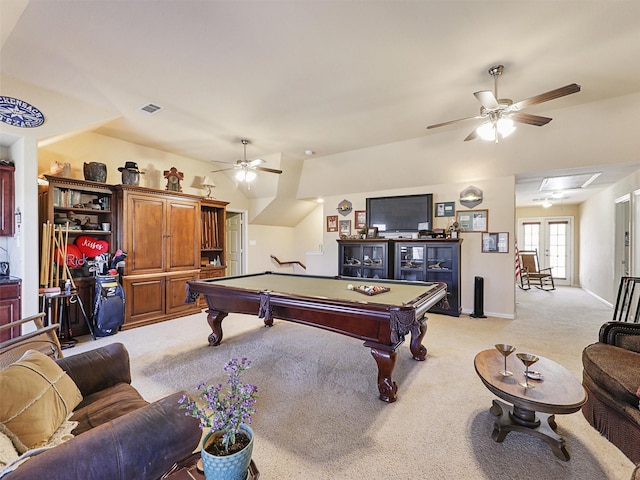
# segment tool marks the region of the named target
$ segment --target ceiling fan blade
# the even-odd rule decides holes
[[[581,86],[574,83],[560,88],[543,93],[515,103],[511,106],[510,110],[521,110],[530,106],[538,104],[555,99],[581,91]]]
[[[469,141],[475,139],[478,135],[476,129],[475,129],[463,140],[465,141]]]
[[[275,169],[264,167],[256,166],[258,167],[254,167],[255,170],[267,172],[272,173],[281,174],[282,172],[282,170]]]
[[[210,173],[224,172],[225,171],[233,170],[236,168],[234,167],[230,167],[232,168],[227,168],[221,169],[210,171]]]
[[[266,161],[260,158],[253,160],[248,162],[248,166],[253,168],[266,162]]]
[[[474,93],[474,95],[485,109],[492,110],[497,108],[500,106],[493,92],[489,90],[479,91]]]
[[[232,162],[222,161],[212,160],[213,163],[226,164],[235,165],[238,163],[236,162]]]
[[[483,115],[479,115],[477,116],[464,118],[445,122],[427,126],[426,129],[431,129],[444,126],[458,123],[470,120],[475,120],[486,117]]]
[[[514,121],[526,124],[538,126],[543,126],[550,122],[553,118],[534,115],[530,114],[521,112],[517,112],[508,116]]]

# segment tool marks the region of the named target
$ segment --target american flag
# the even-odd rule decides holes
[[[515,278],[517,279],[520,274],[520,268],[519,253],[518,249],[517,240],[515,242],[515,249],[514,247],[515,253]]]

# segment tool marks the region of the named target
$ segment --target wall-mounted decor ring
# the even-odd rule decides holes
[[[33,128],[38,127],[44,123],[45,119],[44,115],[39,109],[25,101],[11,97],[5,96],[0,96],[0,121],[9,125],[22,128]]]

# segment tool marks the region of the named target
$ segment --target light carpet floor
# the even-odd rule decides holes
[[[246,380],[258,385],[260,397],[253,425],[256,436],[254,458],[263,479],[399,479],[498,479],[575,480],[630,479],[634,465],[589,425],[580,412],[556,416],[558,431],[566,440],[571,459],[567,463],[555,457],[546,443],[532,436],[511,431],[502,444],[490,438],[494,418],[489,411],[494,396],[483,385],[472,366],[475,354],[498,343],[512,343],[519,350],[534,353],[557,361],[582,380],[581,351],[587,345],[596,341],[599,327],[613,316],[611,309],[579,288],[559,287],[555,292],[517,290],[517,319],[454,317],[430,314],[425,342],[429,355],[425,362],[413,361],[407,344],[401,346],[393,378],[399,386],[397,403],[387,404],[378,399],[375,362],[361,341],[322,330],[277,320],[273,328],[265,328],[257,317],[231,313],[223,322],[224,338],[220,347],[208,347],[207,337],[210,332],[204,312],[94,340],[83,336],[77,346],[64,352],[68,356],[112,342],[124,342],[131,355],[133,383],[147,400],[153,401],[177,390],[193,392],[200,381],[223,381],[222,366],[229,358],[247,356],[254,364],[246,374]]]

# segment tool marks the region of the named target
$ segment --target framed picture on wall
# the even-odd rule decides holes
[[[340,220],[339,223],[339,232],[341,236],[347,236],[351,235],[351,220]]]
[[[359,229],[366,228],[366,211],[362,210],[359,210],[355,211],[355,228],[359,230]]]
[[[455,202],[441,202],[435,204],[435,217],[455,217]]]
[[[338,230],[338,217],[337,215],[333,215],[331,216],[327,216],[327,232],[337,232]]]
[[[456,212],[457,216],[457,221],[461,232],[487,232],[488,228],[488,210],[459,210]]]
[[[509,236],[508,232],[504,232],[494,233],[484,232],[482,235],[482,253],[508,253],[509,249],[508,242]]]

